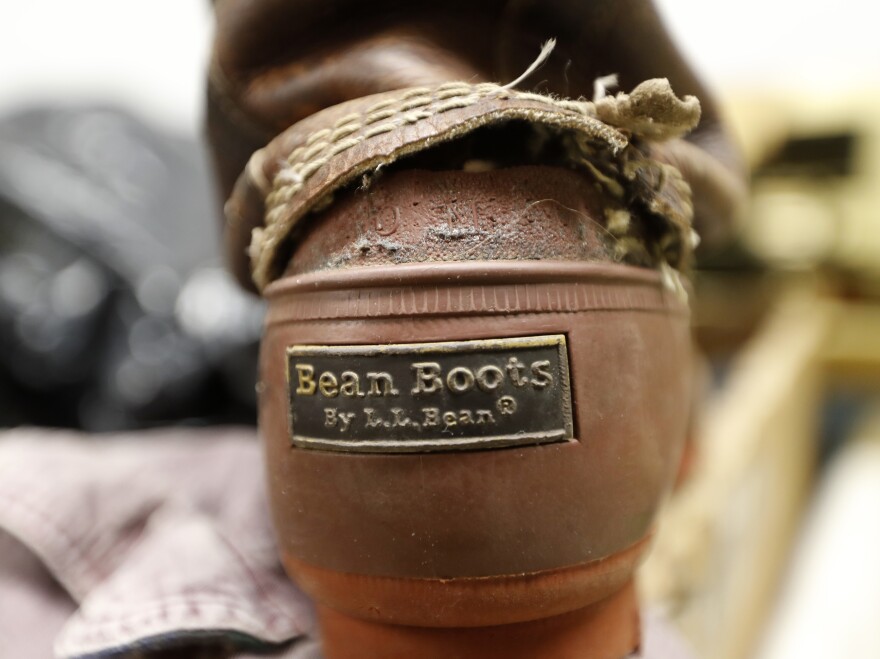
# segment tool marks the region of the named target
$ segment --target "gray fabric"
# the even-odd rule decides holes
[[[262,645],[284,643],[313,631],[312,607],[305,596],[284,576],[276,555],[265,499],[259,448],[251,429],[186,429],[108,437],[39,430],[10,430],[0,441],[0,529],[19,540],[32,554],[29,563],[19,550],[0,555],[3,578],[0,617],[0,642],[15,649],[35,634],[24,629],[40,629],[44,650],[10,654],[0,645],[0,656],[46,656],[46,637],[53,636],[58,657],[81,657],[125,647],[162,647],[196,638],[228,645],[230,640],[254,639]],[[49,634],[42,615],[29,619],[21,602],[29,602],[33,614],[45,607],[56,634]],[[24,570],[8,566],[12,560],[23,564]]]

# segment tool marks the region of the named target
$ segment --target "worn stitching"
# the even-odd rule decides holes
[[[344,125],[349,123],[356,122],[361,118],[361,113],[354,112],[340,118],[333,124],[333,128],[337,128]]]
[[[273,180],[273,189],[266,197],[265,226],[254,232],[250,250],[252,258],[263,261],[283,237],[278,235],[277,225],[284,219],[284,206],[304,188],[310,177],[334,157],[371,138],[452,110],[467,108],[489,98],[523,100],[537,102],[557,111],[567,111],[583,117],[596,117],[596,104],[585,100],[559,99],[543,95],[506,89],[494,83],[471,84],[458,81],[443,84],[433,89],[422,87],[407,90],[395,98],[384,99],[367,108],[363,113],[354,112],[337,119],[331,128],[322,128],[312,133],[285,159],[288,166],[280,168]],[[596,167],[585,159],[583,163],[596,174]],[[623,188],[610,191],[620,197]],[[360,135],[348,137],[358,131],[362,131]],[[609,179],[604,173],[599,179]],[[614,181],[617,189],[621,183]]]
[[[317,131],[313,133],[307,138],[305,142],[305,146],[309,146],[313,143],[332,133],[330,128],[325,128]]]
[[[458,82],[440,85],[432,97],[431,89],[423,87],[408,90],[398,97],[381,101],[368,108],[365,114],[351,113],[337,120],[333,125],[333,129],[323,128],[309,135],[302,146],[295,149],[286,160],[293,168],[302,163],[299,177],[283,177],[281,169],[275,178],[275,189],[267,198],[267,224],[273,223],[280,214],[273,212],[278,201],[285,202],[305,186],[306,179],[328,161],[327,156],[335,156],[369,138],[392,131],[404,124],[411,124],[454,109],[466,108],[491,95],[503,99],[511,98],[511,94],[494,83],[483,83],[476,85]],[[378,121],[398,116],[397,120],[375,126],[364,131],[361,139],[356,138],[335,144],[342,138]],[[514,97],[554,104],[558,102],[548,97],[517,92]],[[412,109],[425,106],[439,100],[443,101],[430,110],[407,112]],[[327,149],[325,156],[309,163],[301,161],[309,161]],[[284,185],[277,185],[280,180]]]
[[[364,125],[369,125],[376,122],[387,118],[392,117],[397,114],[397,110],[391,109],[381,109],[367,115],[364,120]]]

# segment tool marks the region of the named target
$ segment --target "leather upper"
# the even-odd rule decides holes
[[[541,69],[526,84],[553,97],[591,98],[596,77],[617,72],[621,89],[630,90],[645,79],[667,77],[678,95],[700,97],[703,119],[685,140],[673,139],[658,147],[648,135],[644,147],[655,161],[670,164],[683,173],[694,192],[695,225],[705,241],[717,242],[725,233],[745,189],[737,155],[723,132],[715,105],[670,40],[653,5],[648,0],[484,0],[479,3],[451,0],[441,4],[419,1],[382,0],[367,4],[346,0],[220,0],[216,2],[217,31],[209,81],[208,127],[224,199],[228,197],[251,155],[288,128],[324,110],[369,95],[418,88],[436,89],[453,80],[471,83],[512,80],[531,63],[541,42],[555,36],[558,45]],[[252,219],[263,211],[255,190],[239,190],[233,202],[238,214],[249,216],[245,223],[228,231],[233,261],[237,263],[250,242],[248,229],[263,222]],[[278,139],[268,152],[295,151],[290,135]],[[320,121],[337,122],[348,110],[335,110]],[[240,279],[247,279],[242,263],[236,264]],[[461,117],[461,111],[445,115],[451,120]],[[381,100],[364,101],[367,106]]]

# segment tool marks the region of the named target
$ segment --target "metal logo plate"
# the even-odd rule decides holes
[[[573,438],[570,380],[565,335],[559,335],[409,344],[339,346],[292,345],[286,349],[292,443],[298,447],[338,451],[382,453],[470,450],[565,441]]]

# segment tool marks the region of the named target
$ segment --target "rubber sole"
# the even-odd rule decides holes
[[[323,635],[323,648],[326,659],[535,659],[543,658],[564,659],[620,659],[638,650],[640,629],[635,588],[631,580],[622,588],[608,597],[592,605],[564,614],[521,623],[483,627],[451,628],[433,628],[383,624],[346,615],[324,606],[319,606],[318,613]]]
[[[307,592],[324,607],[361,620],[416,627],[484,627],[528,622],[570,613],[604,600],[625,587],[651,542],[649,537],[614,555],[579,565],[534,573],[471,578],[429,579],[383,577],[343,573],[310,565],[287,554],[283,556],[285,566]]]

